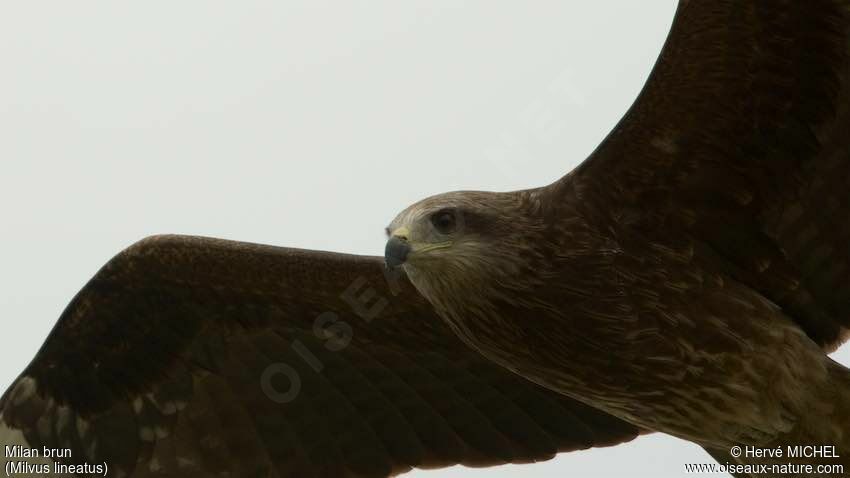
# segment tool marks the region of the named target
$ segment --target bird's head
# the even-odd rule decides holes
[[[541,229],[530,209],[529,195],[522,192],[499,193],[474,191],[459,191],[432,196],[413,204],[398,214],[386,229],[388,237],[385,250],[385,261],[388,268],[403,270],[416,288],[435,305],[445,300],[447,295],[479,293],[487,288],[487,284],[496,281],[505,282],[506,278],[524,268],[534,243],[528,236]]]

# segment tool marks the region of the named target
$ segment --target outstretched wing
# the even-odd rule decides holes
[[[416,468],[460,464],[479,466],[550,459],[559,451],[620,443],[636,437],[638,429],[615,418],[541,388],[491,364],[459,342],[403,277],[386,276],[380,259],[179,236],[147,238],[124,251],[104,266],[71,302],[36,357],[0,401],[0,419],[7,427],[20,430],[31,447],[71,448],[71,463],[106,463],[115,476],[383,477]]]
[[[711,250],[727,273],[782,307],[818,343],[829,350],[840,344],[850,323],[850,142],[850,1],[834,0],[754,2],[731,0],[682,0],[666,43],[649,79],[635,104],[588,160],[549,189],[555,194],[577,194],[589,215],[638,233],[650,242],[664,243],[666,237],[688,237]]]

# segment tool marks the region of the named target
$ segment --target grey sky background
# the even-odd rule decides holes
[[[289,0],[285,1],[21,2],[0,2],[0,213],[0,313],[4,330],[0,359],[0,389],[4,389],[31,359],[68,301],[105,261],[132,242],[154,233],[196,234],[277,245],[381,255],[384,227],[400,209],[427,195],[457,189],[509,190],[543,185],[563,175],[585,158],[621,117],[642,86],[666,36],[675,7],[674,0],[590,2],[422,1],[340,2]],[[568,454],[542,464],[476,470],[459,467],[408,475],[433,478],[450,477],[683,476],[683,463],[711,461],[696,445],[654,434],[619,447]],[[850,363],[850,348],[835,357]]]

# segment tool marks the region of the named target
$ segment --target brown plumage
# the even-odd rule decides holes
[[[387,276],[380,258],[316,252],[181,236],[148,237],[113,258],[73,299],[35,359],[3,397],[0,408],[5,426],[21,430],[30,446],[71,447],[75,462],[106,463],[117,476],[175,476],[382,477],[419,467],[432,468],[461,463],[476,466],[544,460],[558,452],[624,442],[638,435],[637,427],[505,372],[459,342],[403,277]]]
[[[400,230],[410,248],[404,267],[416,287],[450,323],[463,340],[494,361],[526,377],[640,426],[670,433],[714,449],[728,449],[732,444],[829,443],[850,451],[850,372],[824,355],[842,343],[850,321],[850,225],[844,219],[850,207],[850,3],[825,1],[812,3],[693,2],[681,5],[665,48],[639,100],[591,157],[570,174],[545,188],[508,193],[461,192],[436,196],[411,206],[396,218],[389,230]],[[434,216],[447,211],[457,219],[458,229],[446,235],[435,232]],[[421,244],[444,244],[433,251]]]
[[[263,476],[385,476],[410,469],[461,463],[481,465],[543,459],[561,450],[623,442],[645,429],[666,432],[701,444],[722,461],[730,445],[836,445],[846,461],[850,455],[850,372],[825,356],[845,339],[850,322],[850,45],[850,0],[752,2],[692,0],[681,3],[662,54],[637,102],[589,159],[564,178],[538,189],[506,193],[458,192],[428,198],[406,209],[392,222],[385,261],[398,269],[382,273],[379,259],[283,249],[196,238],[166,237],[145,240],[111,260],[73,300],[38,355],[0,402],[1,419],[30,443],[72,447],[80,458],[108,461],[137,477],[171,472],[186,476],[231,470]],[[278,372],[300,376],[300,393],[281,402],[277,389],[291,390],[292,380],[268,382]]]

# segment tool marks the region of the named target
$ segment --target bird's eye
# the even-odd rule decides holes
[[[456,228],[456,214],[454,210],[450,209],[443,209],[431,215],[430,220],[432,224],[439,233],[444,234],[450,234],[454,232]]]

